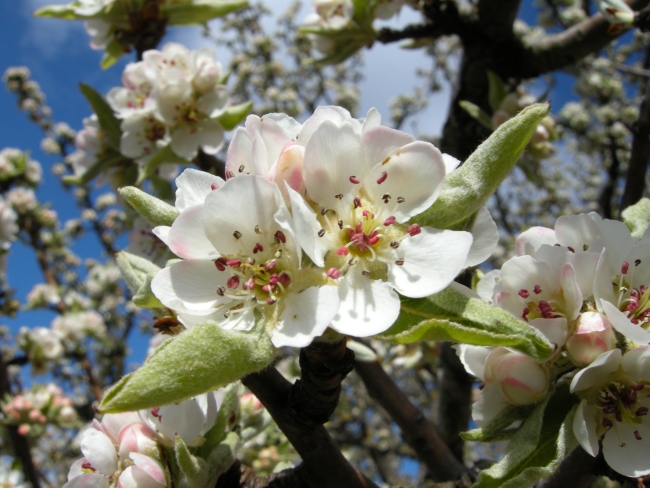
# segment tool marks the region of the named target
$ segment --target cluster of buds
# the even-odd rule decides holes
[[[29,154],[14,148],[6,148],[0,151],[0,183],[7,185],[10,184],[23,184],[29,186],[35,187],[41,182],[42,172],[41,164],[29,158]]]
[[[650,474],[648,459],[636,452],[646,452],[650,434],[646,418],[650,404],[650,376],[647,364],[650,353],[650,307],[648,300],[650,285],[647,280],[647,257],[650,250],[650,234],[632,236],[625,223],[600,219],[596,214],[559,217],[554,230],[535,226],[522,234],[516,240],[516,256],[505,263],[501,269],[490,272],[480,282],[477,291],[482,298],[524,320],[555,347],[555,354],[543,363],[521,353],[502,348],[493,349],[471,346],[459,346],[459,353],[467,369],[486,383],[472,412],[478,425],[486,427],[505,407],[536,404],[559,382],[571,383],[571,390],[581,401],[573,426],[576,437],[585,450],[595,456],[599,450],[599,438],[604,435],[603,448],[605,459],[612,468],[623,475],[636,477]]]
[[[60,388],[52,384],[37,386],[31,391],[13,397],[2,404],[2,411],[4,415],[4,423],[18,426],[18,432],[24,436],[36,437],[43,433],[45,426],[49,424],[65,428],[69,428],[75,426],[79,420],[70,398],[66,397]]]
[[[18,104],[21,110],[26,111],[31,120],[39,125],[46,131],[52,127],[51,114],[51,109],[45,103],[46,99],[38,83],[30,79],[31,74],[28,68],[24,67],[10,67],[5,72],[3,76],[3,81],[6,85],[9,91],[15,93],[18,97]]]

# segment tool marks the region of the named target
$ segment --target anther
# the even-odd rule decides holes
[[[239,285],[240,284],[240,280],[238,276],[231,276],[227,281],[227,287],[232,289],[236,289]]]
[[[276,264],[276,261],[274,260],[270,260],[265,263],[264,266],[267,271],[270,271],[275,268]]]
[[[629,263],[626,261],[624,261],[621,267],[621,273],[625,275],[628,271],[629,269]]]
[[[636,440],[642,440],[642,438],[637,429],[636,431],[635,429],[634,433],[634,437],[635,435]]]
[[[240,165],[238,169],[239,173],[242,173],[244,171],[245,167],[245,165]]]
[[[536,284],[535,286],[534,284],[534,288],[533,290],[535,294],[539,294],[543,291],[542,290],[540,286]]]
[[[402,197],[398,197],[397,199],[397,203],[404,203],[405,201],[406,200]]]
[[[343,221],[341,220],[339,220],[338,223],[339,228],[342,229],[343,229]]]
[[[222,257],[223,258],[219,258],[214,262],[216,267],[219,271],[224,271],[227,264],[227,260],[226,259]]]
[[[240,239],[242,235],[240,231],[235,230],[233,234],[233,235],[235,238],[236,239]]]
[[[360,180],[355,177],[357,176],[350,176],[349,179],[350,182],[354,184],[360,184]]]
[[[325,216],[329,210],[330,209],[324,208],[323,207],[320,211],[321,215]]]
[[[383,225],[385,226],[389,226],[395,223],[396,220],[394,216],[390,216],[384,221]]]
[[[396,266],[397,265],[401,265],[400,266],[404,264],[404,259],[401,259],[401,258],[395,261]]]
[[[412,237],[421,233],[421,229],[419,225],[417,224],[412,224],[412,225],[408,227],[407,231],[411,237]]]
[[[286,243],[286,237],[282,231],[278,230],[274,235],[275,239],[277,242]]]
[[[360,207],[362,206],[361,203],[360,199],[357,197],[355,197],[354,200],[354,207],[355,209]]]
[[[226,261],[226,265],[230,267],[237,267],[241,266],[241,260],[237,259],[233,259],[235,260],[228,260]]]
[[[524,289],[520,289],[518,293],[519,296],[525,299],[529,297],[529,292],[526,290]]]
[[[613,426],[613,422],[609,419],[607,418],[603,418],[601,423],[604,428],[609,428]]]
[[[216,291],[217,295],[222,296],[226,295],[225,294],[225,288],[223,286],[219,286]]]
[[[640,407],[636,410],[635,415],[638,416],[644,416],[648,414],[649,408],[647,407]]]
[[[277,300],[273,299],[270,298],[266,300],[266,303],[269,305],[273,305],[273,304],[277,302],[275,301]]]
[[[338,249],[337,249],[336,253],[338,254],[336,255],[347,256],[349,253],[349,249],[346,247],[342,247]]]
[[[262,233],[261,229],[259,225],[256,225],[254,229],[256,234],[262,234]]]
[[[264,249],[263,245],[260,243],[256,243],[253,249],[253,253],[255,254],[259,252],[262,252]]]
[[[370,271],[368,270],[363,270],[361,274],[364,276],[370,276]]]
[[[400,245],[399,242],[395,241],[393,241],[390,243],[390,247],[394,249],[397,249],[399,246]]]
[[[211,189],[213,190],[217,190],[219,187],[217,183],[212,183],[211,185]]]
[[[583,246],[583,251],[587,251],[589,249],[589,245],[585,244]]]
[[[575,249],[569,246],[567,246],[567,248],[570,252],[575,253]]]
[[[382,197],[382,201],[383,200],[386,205],[392,197],[388,194],[384,194]]]
[[[235,176],[233,172],[229,171],[227,171],[226,174],[226,179],[229,179]]]
[[[641,264],[641,260],[640,259],[636,259],[635,262],[635,266],[637,266]]]
[[[339,194],[335,195],[335,199],[336,198],[340,200],[342,200],[343,196],[343,194]]]
[[[320,237],[323,237],[325,234],[325,230],[321,228],[318,233],[319,238]]]
[[[386,181],[387,177],[387,173],[384,171],[377,180],[377,184],[381,184]]]
[[[326,274],[327,274],[327,276],[333,279],[337,279],[340,278],[341,274],[341,271],[335,268],[329,268]]]

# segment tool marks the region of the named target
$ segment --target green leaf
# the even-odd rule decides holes
[[[98,159],[91,166],[87,168],[85,172],[79,175],[67,175],[62,178],[63,182],[70,185],[81,186],[85,185],[91,181],[103,171],[113,166],[119,165],[121,163],[126,162],[135,163],[129,159],[125,158],[122,154],[110,151],[97,158]]]
[[[235,382],[225,387],[222,402],[218,412],[214,426],[204,435],[205,441],[198,451],[199,456],[203,458],[208,458],[212,450],[216,448],[225,438],[227,429],[230,425],[232,419],[238,417],[239,403],[239,396],[240,382]]]
[[[170,227],[180,212],[174,207],[150,195],[135,187],[130,186],[118,189],[118,191],[123,198],[144,218],[153,226],[157,226],[162,225]]]
[[[507,96],[508,92],[501,78],[495,73],[489,70],[488,69],[489,97],[489,103],[491,108],[493,112],[497,111],[500,107],[502,102],[505,98]]]
[[[93,111],[97,116],[100,127],[104,134],[106,145],[119,150],[121,134],[120,121],[115,115],[112,109],[101,95],[88,85],[80,83],[79,87],[82,93],[89,103]]]
[[[276,351],[267,335],[254,332],[244,332],[224,330],[214,323],[206,323],[191,328],[158,348],[137,371],[124,377],[106,393],[98,409],[103,413],[114,413],[139,410],[181,401],[228,384],[241,378],[246,375],[263,369],[273,361]]]
[[[216,118],[225,130],[232,130],[245,119],[250,112],[253,105],[253,101],[249,101],[244,103],[227,108],[224,112]]]
[[[74,20],[80,18],[75,12],[75,7],[69,4],[70,5],[51,5],[42,7],[34,12],[34,17],[54,18],[70,20]]]
[[[485,127],[490,130],[492,130],[492,122],[491,117],[478,106],[468,101],[463,100],[459,102],[459,105],[471,116]]]
[[[116,256],[117,264],[128,287],[133,294],[139,293],[148,280],[150,285],[151,277],[161,270],[158,266],[142,257],[124,251],[120,251]]]
[[[104,53],[99,66],[103,69],[107,69],[116,63],[125,53],[123,46],[115,39],[111,39],[111,41],[106,45]]]
[[[147,275],[144,283],[140,287],[132,298],[132,301],[137,307],[149,309],[164,309],[164,306],[153,293],[151,289],[151,282],[156,273]]]
[[[629,229],[633,237],[641,238],[642,237],[650,223],[650,199],[646,198],[642,198],[639,202],[625,209],[622,213],[622,219]]]
[[[444,188],[434,205],[414,219],[420,224],[442,229],[448,228],[479,210],[496,190],[515,164],[526,146],[536,127],[549,112],[550,104],[536,104],[528,107],[496,129],[461,166],[446,177]]]
[[[403,297],[400,314],[393,326],[377,337],[395,343],[406,344],[423,341],[450,341],[482,346],[500,346],[514,348],[538,360],[545,360],[551,356],[553,348],[544,336],[535,329],[506,311],[488,304],[479,299],[470,298],[452,287],[426,298],[414,299]]]
[[[188,165],[190,162],[179,156],[174,153],[170,144],[161,148],[156,151],[141,168],[136,185],[140,185],[145,179],[152,177],[159,166],[166,163],[174,163]]]
[[[248,0],[194,0],[190,3],[180,4],[173,4],[168,2],[162,6],[161,11],[163,15],[169,18],[169,25],[203,24],[215,18],[220,17],[237,10],[248,7]]]
[[[483,442],[497,442],[511,439],[518,429],[512,427],[513,423],[525,420],[531,413],[534,407],[530,405],[524,406],[518,406],[510,405],[502,410],[486,427],[476,429],[466,432],[460,434],[461,438],[468,441]]]
[[[534,482],[553,473],[560,463],[577,445],[572,426],[578,400],[577,396],[570,394],[568,384],[560,385],[545,401],[539,403],[511,440],[505,457],[498,463],[481,473],[474,488],[521,488],[533,486]]]

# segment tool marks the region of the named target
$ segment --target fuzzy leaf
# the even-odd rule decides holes
[[[642,198],[639,202],[625,209],[622,213],[622,217],[624,222],[630,230],[632,236],[639,238],[642,237],[650,223],[650,199],[646,198]]]
[[[151,289],[151,282],[156,273],[150,274],[147,275],[144,283],[142,284],[133,297],[132,301],[137,307],[149,309],[164,309],[164,306],[153,293]]]
[[[496,346],[511,347],[540,360],[548,359],[554,350],[542,334],[535,329],[506,311],[490,305],[479,299],[471,298],[451,287],[427,298],[417,299],[402,297],[402,302],[400,315],[392,327],[377,337],[391,342],[405,344],[423,341],[450,341],[482,346]]]
[[[88,85],[81,83],[79,85],[80,90],[89,103],[93,111],[97,116],[100,127],[104,134],[106,140],[106,144],[112,148],[119,149],[121,133],[120,125],[120,121],[115,115],[112,109],[101,95]]]
[[[249,113],[253,105],[253,101],[249,101],[241,104],[229,107],[220,115],[216,118],[225,130],[229,131],[233,129],[244,120]]]
[[[146,361],[140,369],[124,377],[114,386],[106,392],[99,409],[102,413],[113,413],[139,410],[181,401],[231,383],[248,374],[261,370],[270,364],[276,354],[268,336],[254,332],[244,332],[224,330],[214,323],[204,323],[187,330],[158,348]]]
[[[187,446],[180,436],[176,435],[175,440],[175,446],[176,460],[182,474],[184,482],[188,482],[191,484],[183,483],[189,486],[200,486],[204,484],[207,477],[205,462],[201,462],[202,460],[198,459],[191,454]]]
[[[87,168],[85,172],[79,175],[67,175],[62,178],[63,182],[69,185],[81,186],[85,185],[91,181],[104,170],[117,165],[125,161],[131,161],[124,157],[122,154],[113,152],[108,152],[99,157],[91,166]]]
[[[154,226],[164,225],[165,226],[171,226],[174,221],[179,214],[178,210],[174,207],[134,187],[125,187],[118,190],[121,196],[146,220]]]
[[[222,402],[217,415],[214,426],[204,435],[205,441],[198,451],[198,455],[203,458],[208,458],[210,454],[224,439],[226,435],[227,429],[230,425],[231,421],[238,416],[240,382],[235,382],[225,387]]]
[[[80,18],[75,12],[75,7],[71,5],[51,5],[42,7],[34,12],[34,17],[54,18],[70,20],[74,20]]]
[[[127,285],[132,293],[136,294],[147,282],[154,275],[161,269],[153,263],[143,258],[127,252],[122,251],[117,254],[116,259],[118,266]]]
[[[545,400],[538,405],[512,438],[505,456],[501,461],[481,473],[474,488],[522,488],[532,486],[534,482],[553,473],[563,459],[578,444],[573,434],[573,420],[578,402],[578,398],[570,393],[568,385],[561,385]]]
[[[495,130],[460,167],[447,176],[443,190],[434,205],[414,219],[421,225],[426,225],[441,229],[449,228],[455,223],[461,221],[479,210],[496,190],[502,181],[508,174],[517,161],[538,124],[549,112],[550,104],[535,104],[524,109],[518,115],[507,121]]]
[[[190,3],[176,4],[168,2],[162,6],[161,10],[163,15],[169,18],[169,25],[203,24],[215,18],[220,17],[237,10],[248,7],[248,0],[194,0]]]
[[[463,100],[459,102],[459,105],[471,116],[485,127],[490,130],[492,130],[492,122],[491,117],[478,106],[471,102]]]
[[[103,69],[107,69],[116,63],[125,53],[123,46],[115,39],[111,39],[111,41],[106,45],[104,53],[99,66]]]
[[[461,438],[468,441],[483,442],[497,442],[511,439],[518,429],[512,427],[513,423],[525,420],[531,413],[535,406],[509,406],[501,411],[486,427],[474,429],[460,434]]]
[[[489,70],[488,69],[489,95],[489,103],[491,108],[493,112],[498,110],[500,107],[502,102],[505,98],[507,96],[508,92],[501,78],[495,73]]]

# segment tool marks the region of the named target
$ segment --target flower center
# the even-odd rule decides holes
[[[614,286],[614,290],[618,297],[618,307],[621,311],[625,312],[632,323],[642,325],[647,325],[650,321],[650,288],[643,285],[636,287],[632,287],[627,280],[628,271],[630,266],[627,261],[622,264],[620,273],[616,278]],[[634,263],[635,268],[641,264],[641,260],[637,259]]]
[[[535,284],[531,290],[525,289],[518,290],[518,295],[525,300],[530,297],[533,300],[527,301],[522,311],[521,319],[527,322],[539,318],[552,319],[566,316],[562,311],[564,301],[561,292],[553,294],[549,300],[539,299],[535,299],[536,295],[540,295],[543,291],[540,285]]]
[[[633,384],[627,385],[617,382],[611,382],[608,386],[600,390],[598,394],[597,404],[602,414],[601,425],[607,429],[612,427],[615,422],[624,422],[631,425],[642,423],[641,417],[648,415],[648,407],[638,405],[637,402],[639,395],[646,387],[642,384]],[[640,440],[641,438],[639,433],[635,430],[635,437]]]

